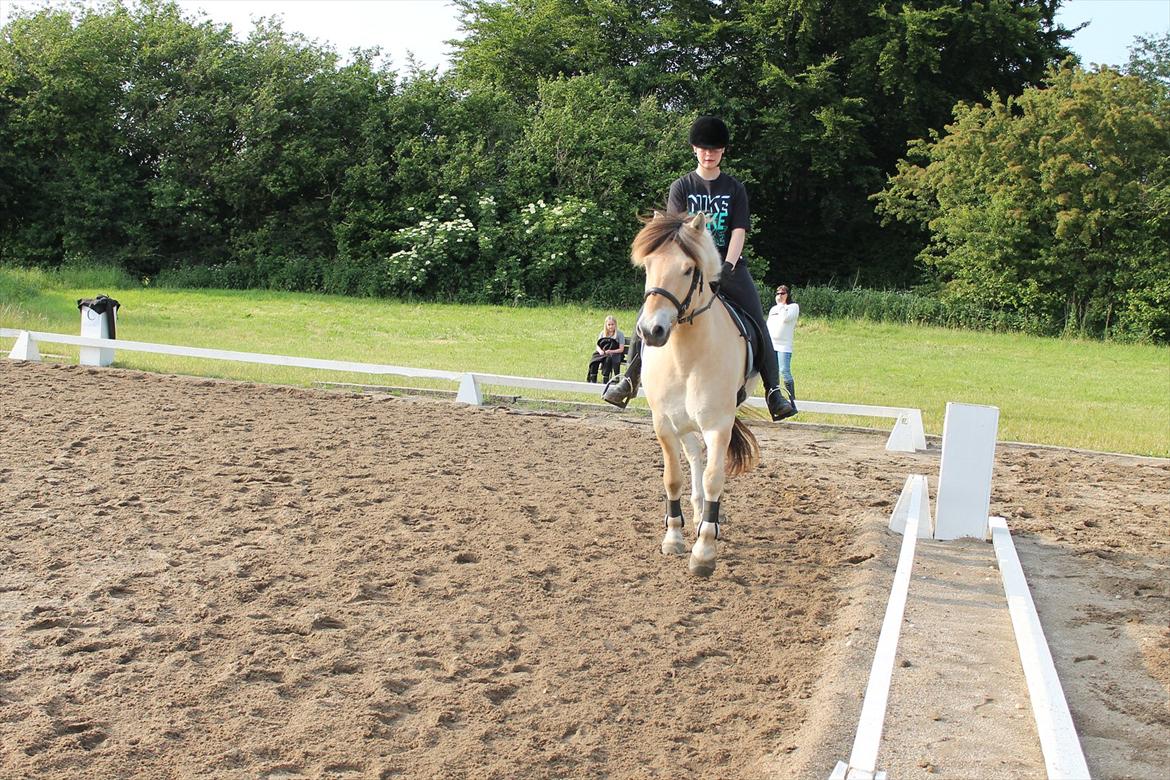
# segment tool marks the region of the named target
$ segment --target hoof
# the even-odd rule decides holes
[[[661,545],[661,552],[665,555],[684,555],[687,551],[687,545],[681,529],[682,527],[682,522],[681,518],[667,518],[667,530],[663,538]]]
[[[714,573],[716,566],[718,527],[716,523],[708,523],[704,522],[700,524],[697,538],[688,563],[688,569],[694,575],[702,577],[709,577]]]
[[[715,559],[705,560],[699,560],[692,555],[688,563],[688,569],[692,575],[704,578],[710,577],[714,572],[716,567],[716,563]]]

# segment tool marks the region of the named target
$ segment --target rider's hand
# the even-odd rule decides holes
[[[720,274],[718,278],[712,281],[710,285],[713,292],[718,293],[722,286],[729,281],[731,276],[734,272],[734,265],[727,261],[723,261],[721,265]]]

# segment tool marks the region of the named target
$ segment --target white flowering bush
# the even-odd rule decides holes
[[[602,208],[592,201],[575,196],[563,196],[548,204],[542,199],[521,209],[516,224],[514,254],[521,260],[524,285],[530,295],[546,299],[562,299],[590,285],[616,263],[623,263],[626,247],[616,235],[618,227],[610,210]]]
[[[468,217],[463,207],[453,195],[441,195],[435,215],[424,216],[415,224],[395,231],[394,244],[402,248],[392,254],[387,263],[387,285],[389,290],[401,294],[433,294],[458,290],[461,285],[461,275],[478,257],[478,241],[476,227]]]
[[[587,298],[601,281],[617,269],[626,270],[628,242],[616,235],[623,227],[616,223],[612,212],[587,199],[573,196],[560,197],[549,203],[541,199],[505,214],[491,195],[484,195],[466,207],[453,195],[441,196],[434,214],[423,216],[414,224],[396,231],[392,237],[397,250],[386,260],[387,290],[395,294],[515,303],[531,300],[561,300],[584,294]]]

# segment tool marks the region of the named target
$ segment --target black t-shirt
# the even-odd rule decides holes
[[[737,228],[749,229],[750,223],[750,208],[745,186],[735,178],[725,173],[711,181],[705,180],[697,172],[693,171],[677,179],[671,186],[667,207],[669,212],[693,214],[704,213],[707,217],[707,226],[720,253],[721,258],[725,259],[732,231]]]

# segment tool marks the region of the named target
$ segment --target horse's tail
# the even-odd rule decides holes
[[[761,455],[758,441],[749,428],[737,417],[734,421],[728,448],[725,470],[726,476],[735,476],[749,472],[759,463]]]

